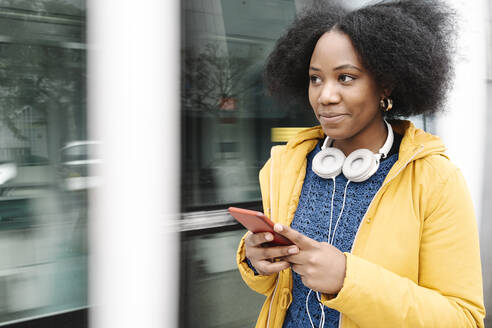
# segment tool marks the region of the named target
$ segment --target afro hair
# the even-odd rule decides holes
[[[381,87],[392,90],[390,97],[393,101],[393,109],[385,116],[398,117],[407,117],[420,114],[432,114],[442,109],[446,94],[450,87],[453,76],[452,54],[454,50],[455,26],[455,15],[453,10],[439,0],[401,0],[403,1],[382,2],[353,10],[348,10],[334,2],[324,1],[307,9],[295,20],[287,31],[278,41],[268,59],[265,72],[265,81],[270,94],[282,102],[294,103],[310,109],[308,97],[309,78],[308,72],[311,56],[318,40],[325,33],[333,29],[343,32],[350,38],[364,65]]]

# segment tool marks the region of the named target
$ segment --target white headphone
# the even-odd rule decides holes
[[[390,124],[385,120],[388,132],[387,138],[384,144],[377,154],[367,149],[360,149],[356,150],[346,157],[342,151],[336,148],[326,146],[331,144],[332,139],[327,136],[323,144],[319,153],[315,155],[312,164],[312,171],[324,179],[333,178],[337,176],[342,172],[349,181],[356,182],[361,182],[370,178],[378,169],[381,157],[386,158],[392,146],[394,138],[393,132]]]

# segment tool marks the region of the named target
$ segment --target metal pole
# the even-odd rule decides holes
[[[179,71],[179,1],[146,0],[142,2],[127,1],[90,0],[88,4],[89,134],[92,139],[101,141],[102,167],[92,174],[102,175],[103,185],[90,195],[90,325],[97,328],[126,327],[177,327],[178,295],[177,285],[178,261],[178,240],[174,228],[179,212]]]

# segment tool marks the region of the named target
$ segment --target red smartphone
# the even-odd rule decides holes
[[[274,223],[266,216],[261,212],[245,209],[233,207],[229,207],[228,209],[231,215],[248,230],[254,233],[265,232],[271,232],[274,238],[269,244],[273,246],[284,246],[294,244],[290,240],[283,236],[277,233],[273,229]]]

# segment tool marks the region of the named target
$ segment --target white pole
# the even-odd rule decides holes
[[[177,235],[173,231],[179,212],[179,95],[180,89],[179,66],[179,2],[170,0],[128,1],[89,0],[88,7],[89,122],[90,138],[102,141],[102,158],[104,163],[97,173],[102,175],[103,186],[90,196],[90,325],[97,328],[124,327],[177,327],[178,281],[178,248]]]
[[[461,22],[459,23],[458,54],[456,62],[456,78],[454,87],[450,94],[447,111],[436,119],[436,127],[437,133],[443,140],[448,149],[448,154],[453,162],[460,168],[468,184],[476,211],[478,224],[480,227],[481,213],[485,141],[486,107],[486,44],[485,27],[487,9],[486,2],[482,0],[448,0],[451,6],[457,9]]]

